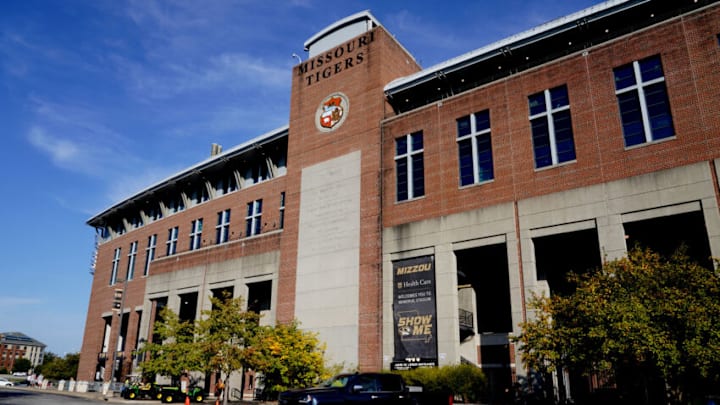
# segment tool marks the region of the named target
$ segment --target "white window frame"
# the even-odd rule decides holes
[[[261,233],[261,229],[256,231],[256,228],[258,228],[258,223],[261,223],[262,217],[262,199],[259,199],[248,203],[248,208],[252,207],[250,214],[246,216],[246,232],[249,224],[250,232],[245,236],[248,237],[257,235]]]
[[[203,221],[202,217],[191,222],[190,241],[189,250],[195,250],[201,248]]]
[[[150,264],[155,258],[155,253],[157,242],[157,234],[153,234],[148,237],[148,245],[146,248],[146,260],[144,270],[144,276],[147,276],[149,274]]]
[[[110,285],[113,285],[117,283],[117,278],[120,259],[121,253],[121,248],[119,247],[115,249],[114,253],[114,257],[112,262],[112,266],[110,280]]]
[[[663,76],[644,82],[643,83],[642,74],[640,68],[640,64],[641,60],[636,60],[632,62],[633,71],[635,79],[635,84],[615,91],[616,96],[622,94],[634,91],[637,92],[639,101],[643,126],[643,132],[645,136],[645,143],[649,143],[655,140],[652,135],[650,118],[648,112],[647,102],[645,94],[645,88],[658,83],[665,82],[665,74],[663,71]],[[667,93],[667,89],[665,89],[666,95]]]
[[[168,239],[166,243],[167,247],[166,251],[168,256],[174,255],[177,251],[177,243],[178,239],[179,227],[177,226],[168,230]]]
[[[216,244],[225,243],[229,241],[229,230],[231,214],[231,209],[227,209],[218,213],[218,219],[216,227]]]
[[[135,266],[137,253],[137,248],[138,242],[134,240],[130,245],[128,256],[128,264],[126,276],[126,280],[132,280],[134,277]]]
[[[548,125],[548,132],[550,147],[552,166],[560,164],[558,156],[556,136],[553,116],[557,113],[571,109],[568,97],[568,104],[566,105],[555,108],[552,107],[552,100],[550,91],[555,88],[543,90],[545,106],[545,111],[529,116],[529,121],[531,122],[535,119],[544,117]]]
[[[471,128],[470,133],[456,139],[456,143],[459,144],[464,141],[470,139],[471,143],[472,162],[473,166],[472,168],[473,172],[473,184],[478,184],[493,180],[491,179],[484,180],[480,179],[479,167],[480,163],[479,161],[478,138],[485,135],[491,135],[491,126],[478,132],[476,122],[476,116],[484,112],[490,110],[485,110],[470,114],[469,115]],[[463,186],[463,187],[471,185],[470,184]]]
[[[285,213],[285,205],[286,193],[283,191],[280,196],[279,220],[279,229],[283,229],[284,227]]]
[[[395,156],[396,168],[398,160],[406,160],[407,166],[407,201],[411,200],[415,198],[414,191],[413,162],[413,156],[420,154],[424,154],[424,131],[416,131],[397,138],[396,139],[396,144],[398,139],[405,137],[407,146],[406,153]],[[423,136],[423,147],[417,150],[412,150],[412,136],[419,133],[422,138]],[[424,161],[424,155],[423,157],[423,163]]]

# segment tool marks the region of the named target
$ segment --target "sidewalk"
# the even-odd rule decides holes
[[[14,387],[13,390],[36,392],[40,392],[60,395],[80,397],[90,399],[97,401],[103,401],[111,403],[132,404],[156,404],[162,402],[157,400],[142,399],[132,400],[121,398],[118,393],[109,392],[107,396],[103,395],[102,392],[81,392],[58,390],[55,388],[45,388],[47,389],[28,387]],[[228,401],[228,404],[235,405],[274,405],[278,403],[273,401],[269,402],[261,401],[244,400],[242,401]],[[215,404],[215,398],[211,397],[204,399],[203,403],[208,404]]]

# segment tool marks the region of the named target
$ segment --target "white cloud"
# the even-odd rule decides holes
[[[33,96],[30,100],[34,108],[35,117],[26,134],[27,142],[48,157],[52,164],[62,169],[92,177],[103,177],[118,167],[132,164],[132,157],[126,157],[124,153],[127,149],[128,140],[108,127],[103,122],[106,118],[102,110],[79,105],[55,103]]]
[[[57,165],[64,168],[70,168],[73,162],[78,159],[80,147],[72,141],[65,139],[54,138],[48,135],[44,129],[39,127],[32,127],[28,134],[28,139],[32,145],[41,150],[50,156],[52,161]]]

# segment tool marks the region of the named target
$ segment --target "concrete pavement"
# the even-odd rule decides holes
[[[22,387],[14,387],[11,389],[36,392],[40,392],[71,396],[81,397],[98,401],[103,401],[111,403],[130,404],[156,404],[161,401],[144,399],[133,400],[125,399],[117,395],[113,392],[109,392],[107,396],[103,395],[102,392],[80,392],[60,390],[50,387],[51,388]],[[276,402],[254,401],[244,400],[246,401],[228,401],[228,404],[237,405],[254,405],[265,404],[269,405],[276,404]],[[211,397],[206,399],[203,403],[208,404],[215,404],[215,398]]]

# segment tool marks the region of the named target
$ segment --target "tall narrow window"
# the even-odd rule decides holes
[[[396,181],[397,201],[403,201],[424,196],[424,185],[423,134],[421,130],[401,137],[396,139],[396,151],[395,155],[396,173]]]
[[[284,227],[285,207],[285,198],[286,194],[285,192],[281,192],[280,199],[279,220],[279,229],[283,229]]]
[[[623,129],[623,134],[626,147],[636,145],[670,137],[675,135],[662,66],[659,56],[654,56],[615,68],[614,73],[615,85]]]
[[[121,248],[116,248],[114,252],[114,257],[112,262],[112,266],[110,278],[110,285],[114,285],[117,281],[117,278],[119,265],[121,253]]]
[[[457,139],[459,155],[459,174],[461,186],[479,183],[494,179],[490,127],[490,122],[489,109],[484,111],[462,117],[457,120]]]
[[[177,246],[179,227],[175,227],[168,230],[168,238],[166,243],[167,247],[166,252],[166,256],[169,256],[175,254],[177,250]]]
[[[540,168],[574,160],[576,159],[574,144],[567,86],[563,85],[528,96],[532,133],[533,148],[536,168]]]
[[[157,242],[157,234],[154,234],[148,237],[148,241],[146,249],[146,256],[144,270],[144,276],[147,276],[149,274],[150,264],[155,258],[155,253]]]
[[[195,250],[200,248],[201,246],[203,219],[201,218],[191,222],[190,241],[189,250]]]
[[[137,253],[137,246],[138,242],[134,240],[130,245],[128,256],[128,264],[126,276],[126,280],[132,280],[134,277],[135,265]]]
[[[217,213],[216,238],[216,244],[224,243],[229,240],[229,236],[230,216],[232,210],[228,209]]]
[[[262,202],[262,200],[257,200],[247,204],[246,227],[246,237],[247,237],[259,234],[261,230]]]

